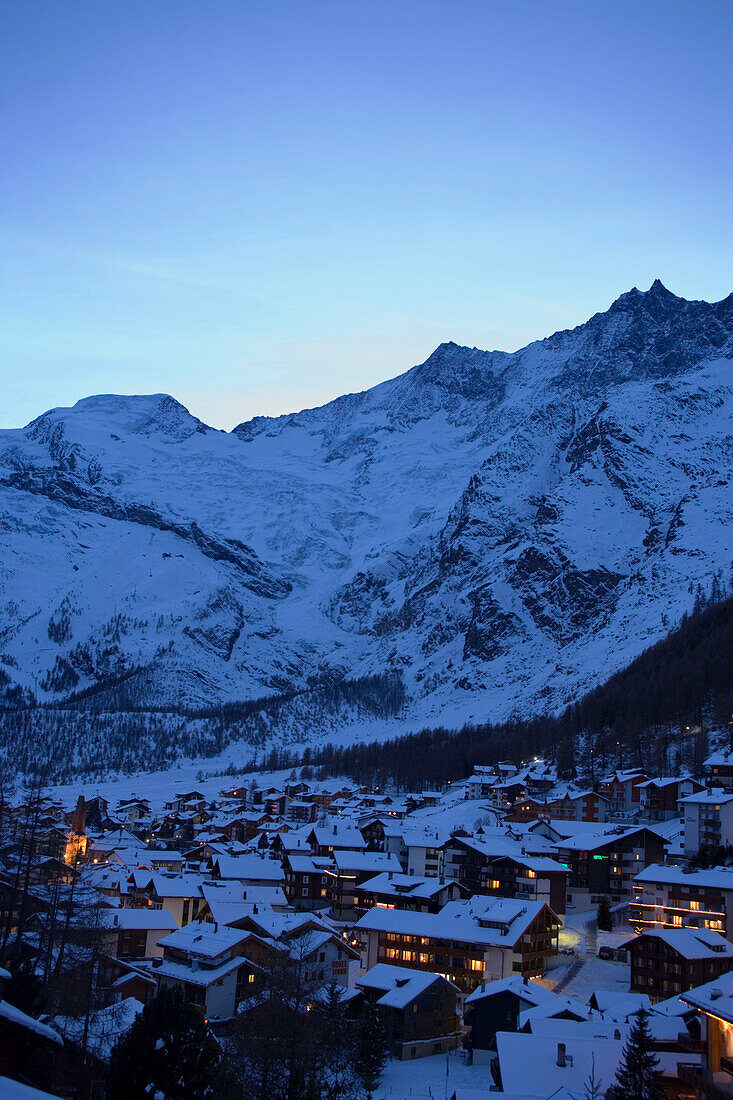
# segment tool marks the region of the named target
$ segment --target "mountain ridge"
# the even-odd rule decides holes
[[[346,706],[329,715],[307,711],[309,694],[337,681],[395,674],[403,684],[403,702],[381,732],[410,724],[493,720],[529,710],[556,711],[653,642],[688,608],[695,586],[730,568],[729,529],[731,524],[733,295],[713,304],[677,298],[657,280],[646,293],[633,289],[587,321],[511,353],[440,344],[424,363],[369,390],[279,418],[256,417],[227,432],[210,428],[169,395],[89,397],[68,409],[48,410],[23,429],[0,431],[0,700],[7,708],[60,705],[70,693],[104,691],[112,715],[115,697],[104,685],[122,677],[141,708],[189,708],[283,694],[299,703],[282,707],[265,736],[303,741],[373,720]]]

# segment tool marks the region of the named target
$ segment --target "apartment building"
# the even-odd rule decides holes
[[[560,921],[549,907],[539,902],[523,902],[507,898],[474,897],[467,900],[449,903],[437,914],[375,908],[364,914],[355,926],[355,933],[364,943],[364,961],[368,968],[381,962],[436,972],[454,983],[463,993],[470,993],[481,983],[517,973],[528,976],[542,976],[549,958],[556,954]]]
[[[728,914],[733,913],[733,868],[721,867],[705,870],[693,870],[668,864],[652,864],[639,873],[634,880],[634,895],[630,904],[630,921],[638,932],[650,927],[667,928],[708,929],[720,933],[730,939],[732,929]]]

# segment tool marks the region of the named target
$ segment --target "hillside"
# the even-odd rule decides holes
[[[733,295],[716,304],[679,299],[657,281],[646,294],[633,289],[586,323],[510,354],[442,344],[425,363],[375,388],[293,416],[255,419],[227,433],[207,427],[169,396],[97,396],[43,415],[23,429],[0,432],[0,678],[5,744],[22,728],[40,751],[65,725],[95,730],[93,739],[73,736],[64,749],[73,766],[119,759],[125,744],[131,761],[152,755],[218,751],[233,738],[258,745],[393,735],[428,725],[499,722],[513,715],[559,712],[666,634],[691,609],[695,590],[730,570]]]

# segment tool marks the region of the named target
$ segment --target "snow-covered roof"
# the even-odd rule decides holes
[[[219,981],[228,974],[245,964],[248,960],[242,956],[237,955],[214,968],[193,968],[184,963],[165,958],[155,967],[154,972],[157,976],[163,976],[205,988]]]
[[[655,883],[693,886],[701,888],[712,888],[722,890],[733,890],[733,868],[726,866],[707,869],[695,870],[689,870],[672,864],[651,864],[635,876],[634,881],[641,883]]]
[[[505,992],[509,992],[533,1005],[556,1000],[557,994],[539,984],[518,974],[513,974],[506,978],[489,982],[484,982],[465,999],[465,1005],[474,1002]]]
[[[336,850],[333,854],[334,865],[338,871],[371,871],[378,872],[382,870],[400,872],[401,865],[396,855],[379,852],[360,852],[348,850]]]
[[[215,958],[224,952],[237,946],[247,938],[248,934],[240,929],[234,929],[224,925],[200,921],[194,921],[176,930],[158,943],[165,948],[181,950],[188,954],[208,958]]]
[[[613,1082],[622,1055],[624,1043],[619,1040],[578,1037],[573,1034],[574,1025],[569,1021],[564,1041],[566,1048],[566,1064],[562,1067],[558,1066],[558,1038],[522,1033],[496,1032],[496,1043],[502,1083],[504,1092],[545,1099],[564,1087],[581,1095],[591,1072],[607,1086]]]
[[[218,868],[219,876],[224,879],[236,879],[242,881],[251,880],[279,882],[285,877],[280,863],[270,859],[264,858],[254,853],[249,853],[240,855],[218,855],[214,862],[214,868]]]
[[[56,1044],[63,1045],[63,1041],[57,1032],[52,1028],[42,1023],[4,1000],[0,1000],[0,1018],[13,1026],[29,1031],[43,1038]]]
[[[363,989],[373,989],[384,991],[384,995],[377,1001],[380,1006],[401,1009],[405,1007],[437,981],[445,981],[458,993],[457,987],[446,979],[435,973],[383,964],[377,964],[359,978],[356,984]]]
[[[720,957],[733,957],[733,945],[718,933],[708,929],[700,929],[696,930],[683,928],[666,929],[662,928],[649,928],[640,934],[646,938],[650,938],[663,942],[686,959],[714,959]],[[630,946],[640,937],[632,936],[625,940],[625,945]]]
[[[623,826],[610,824],[591,826],[586,825],[584,830],[557,842],[555,846],[558,850],[570,851],[577,850],[592,850],[610,845],[617,841],[624,840],[646,831],[658,836],[659,834],[655,828],[646,824]]]
[[[375,908],[365,913],[354,927],[359,929],[400,933],[474,943],[484,946],[510,947],[520,938],[544,907],[543,903],[510,899],[477,896],[467,900],[450,902],[437,914],[410,912],[404,910]],[[489,920],[494,926],[488,925]]]
[[[418,898],[428,900],[452,885],[458,885],[457,880],[442,881],[437,877],[418,877],[400,873],[382,872],[360,884],[360,890],[365,892],[414,899]]]
[[[592,1019],[595,1013],[588,1005],[575,998],[565,995],[553,994],[554,1000],[544,999],[534,1006],[519,1012],[518,1027],[523,1029],[528,1022],[531,1028],[535,1020],[559,1017],[564,1014],[570,1014],[582,1021]]]
[[[177,924],[171,913],[165,909],[156,909],[149,907],[143,908],[115,908],[114,911],[100,910],[100,924],[105,928],[116,931],[148,930],[152,931],[163,930],[172,930],[177,928]]]
[[[704,804],[708,806],[713,805],[717,808],[720,805],[728,804],[733,801],[733,793],[729,792],[723,788],[711,788],[684,797],[678,800],[680,805]]]
[[[5,1077],[0,1076],[0,1096],[5,1100],[58,1100],[57,1094],[52,1094],[32,1087],[15,1080]]]
[[[718,1017],[723,1020],[733,1024],[733,970],[709,982],[681,994],[680,1000],[686,1004]]]

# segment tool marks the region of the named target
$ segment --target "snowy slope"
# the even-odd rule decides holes
[[[691,604],[693,587],[730,568],[733,296],[715,305],[678,299],[657,281],[648,292],[630,291],[578,329],[562,332],[511,355],[442,344],[423,365],[372,389],[296,415],[252,420],[229,433],[209,429],[169,396],[95,397],[47,413],[21,430],[0,432],[0,695],[12,709],[32,701],[57,704],[72,692],[87,691],[86,706],[95,710],[193,708],[233,701],[286,696],[267,726],[273,738],[317,739],[348,723],[383,734],[431,723],[450,725],[560,707],[665,634]],[[324,703],[324,687],[389,670],[400,674],[406,697],[386,723],[376,707]]]

